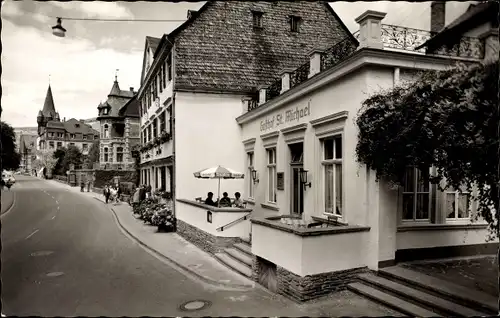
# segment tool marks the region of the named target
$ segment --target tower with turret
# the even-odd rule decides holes
[[[54,101],[50,84],[49,85],[44,104],[43,109],[39,111],[37,117],[38,131],[38,135],[40,135],[46,127],[46,126],[49,121],[53,121],[60,122],[60,118],[58,112],[55,111]]]

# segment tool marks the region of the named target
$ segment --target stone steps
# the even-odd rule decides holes
[[[229,248],[224,250],[224,252],[237,261],[247,266],[251,269],[252,267],[252,257],[238,249],[234,248]]]
[[[390,304],[392,307],[406,314],[410,314],[414,316],[420,316],[420,311],[424,310],[438,314],[448,316],[470,317],[473,316],[488,316],[487,312],[475,310],[460,304],[455,301],[445,299],[430,290],[422,290],[413,286],[409,286],[402,282],[394,278],[387,278],[377,275],[368,273],[358,275],[359,282],[347,285],[352,290],[377,301]],[[371,288],[362,289],[361,285],[367,286]],[[399,303],[394,298],[400,298]]]
[[[242,238],[242,242],[234,244],[232,247],[224,249],[223,253],[216,253],[215,256],[217,260],[226,266],[235,271],[249,278],[253,277],[252,276],[252,270],[253,254],[251,253],[251,249],[250,240]]]
[[[356,282],[348,285],[348,289],[366,297],[376,301],[386,306],[396,310],[406,315],[417,317],[434,317],[438,315],[436,313],[408,302],[400,298],[391,295],[384,292],[380,290],[369,286],[362,283]]]
[[[232,246],[237,249],[243,252],[249,256],[252,257],[253,255],[251,251],[251,245],[244,243],[237,243]]]
[[[252,269],[245,264],[239,261],[235,260],[235,259],[224,252],[225,253],[216,253],[215,255],[216,259],[226,266],[242,275],[248,277],[246,278],[251,278],[252,274]]]
[[[498,314],[498,303],[497,298],[483,292],[474,290],[472,291],[465,287],[446,281],[415,271],[398,266],[391,267],[385,268],[379,270],[378,274],[389,279],[396,280],[411,286],[414,286],[424,291],[430,291],[450,301],[460,301],[460,303],[465,304],[469,307],[494,315]]]

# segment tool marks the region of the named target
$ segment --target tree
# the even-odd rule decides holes
[[[75,146],[69,145],[66,150],[64,157],[62,161],[62,168],[64,169],[64,173],[68,170],[69,170],[71,164],[78,166],[82,164],[82,154],[79,148]]]
[[[415,82],[405,84],[385,92],[378,93],[365,100],[356,123],[359,129],[359,137],[356,150],[358,162],[365,164],[376,172],[378,180],[382,178],[397,185],[402,185],[406,166],[416,166],[423,169],[432,166],[437,170],[431,181],[436,184],[441,180],[445,180],[446,185],[441,190],[451,187],[460,191],[465,186],[470,193],[474,186],[478,193],[472,198],[477,201],[479,215],[489,223],[490,238],[499,237],[500,164],[498,89],[498,75],[499,63],[496,61],[485,64],[476,64],[468,67],[461,65],[449,70],[426,72]]]
[[[2,121],[0,123],[0,131],[1,139],[0,137],[1,157],[1,163],[2,169],[9,170],[18,170],[21,160],[21,156],[16,150],[16,139],[14,129],[8,124]]]
[[[66,154],[67,149],[63,147],[60,147],[62,148],[58,148],[53,154],[53,156],[56,160],[56,163],[54,167],[54,173],[57,175],[64,175],[66,171],[64,170],[63,165],[63,161]]]
[[[54,158],[54,150],[44,149],[42,150],[38,150],[34,153],[36,153],[36,158],[32,164],[33,167],[38,171],[42,169],[42,168],[46,168],[47,172],[47,174],[51,174],[58,160]]]
[[[100,158],[100,151],[99,142],[98,140],[93,142],[89,150],[88,157],[90,163],[98,163]]]

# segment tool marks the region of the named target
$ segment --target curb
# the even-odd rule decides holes
[[[161,253],[155,249],[149,246],[130,232],[130,231],[126,229],[120,221],[114,209],[111,207],[109,208],[113,213],[115,219],[122,230],[123,230],[131,237],[142,246],[157,256],[168,261],[206,283],[218,287],[231,288],[250,289],[254,287],[250,285],[232,284],[228,284],[219,282],[199,274],[185,266],[172,259]]]
[[[13,198],[12,202],[8,208],[2,213],[0,215],[2,217],[4,216],[11,211],[14,206],[16,200],[16,196],[15,192],[11,192],[13,193]]]

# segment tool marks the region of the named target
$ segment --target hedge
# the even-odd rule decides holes
[[[103,188],[107,184],[112,184],[114,176],[120,176],[120,182],[130,182],[136,184],[137,176],[137,171],[103,170],[95,170],[95,177],[94,187]]]

